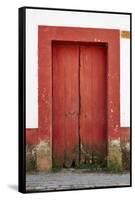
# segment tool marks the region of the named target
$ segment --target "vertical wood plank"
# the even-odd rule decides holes
[[[105,158],[106,154],[106,149],[107,137],[106,133],[107,125],[107,118],[106,114],[107,110],[107,93],[106,70],[106,48],[91,46],[87,47],[83,46],[80,49],[80,95],[81,97],[80,102],[81,106],[80,115],[80,126],[81,148],[81,163],[94,163],[100,162]]]
[[[78,114],[79,106],[78,85],[78,81],[79,55],[79,50],[77,46],[67,45],[62,45],[54,44],[53,47],[53,157],[54,165],[58,167],[70,167],[78,162],[79,149],[78,134]]]

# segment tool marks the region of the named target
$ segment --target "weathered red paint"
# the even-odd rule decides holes
[[[128,142],[126,141],[130,141],[130,128],[128,127],[121,127],[120,130],[120,135],[121,141]]]
[[[105,46],[84,46],[80,48],[80,137],[82,147],[85,152],[87,152],[87,157],[82,152],[81,159],[84,160],[94,159],[94,154],[102,154],[102,157],[106,157],[107,151],[106,145],[107,143],[107,62],[106,64],[107,58],[107,50]],[[88,157],[89,153],[89,159]]]
[[[63,166],[70,167],[73,162],[78,162],[79,145],[78,124],[79,102],[78,79],[79,59],[79,50],[76,46],[70,45],[58,45],[54,44],[53,47],[53,131],[52,136],[53,150],[53,161],[55,162],[55,166]]]
[[[26,131],[26,144],[37,144],[38,142],[38,128],[27,128]]]
[[[40,141],[40,140],[44,140],[48,139],[52,142],[52,42],[68,42],[81,43],[89,45],[90,44],[95,43],[99,45],[106,44],[107,48],[107,135],[108,139],[114,139],[120,137],[120,34],[119,30],[102,29],[86,28],[61,27],[60,27],[40,26],[38,28],[38,78],[38,100],[39,110],[38,108],[39,115],[38,117],[39,121],[38,126],[37,137],[31,136],[35,134],[29,134],[26,141],[30,142],[31,140],[36,143]],[[37,138],[33,140],[33,137]]]
[[[104,158],[106,153],[107,133],[106,131],[107,127],[107,106],[106,102],[107,97],[106,93],[107,89],[106,74],[107,69],[106,60],[107,60],[106,53],[106,49],[104,45],[97,46],[89,45],[85,46],[74,44],[66,44],[62,45],[56,44],[53,47],[53,135],[52,139],[53,143],[53,160],[55,161],[55,165],[60,166],[64,165],[67,167],[72,165],[72,163],[78,163],[79,158],[79,154],[81,154],[81,158],[80,162],[84,162],[89,159],[91,159],[87,157],[92,157],[95,152],[99,154],[99,150]],[[79,153],[79,147],[81,144],[80,151]],[[84,150],[87,153],[83,153]]]

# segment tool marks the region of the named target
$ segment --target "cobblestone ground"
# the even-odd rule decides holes
[[[71,189],[90,188],[100,187],[111,186],[118,186],[123,185],[121,186],[126,186],[130,185],[130,174],[128,173],[119,174],[99,173],[85,172],[81,170],[61,170],[63,171],[48,173],[39,173],[27,174],[26,177],[26,190],[30,192],[31,191],[42,191],[61,190]]]

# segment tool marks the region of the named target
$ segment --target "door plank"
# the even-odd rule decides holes
[[[100,163],[106,159],[106,150],[107,136],[106,132],[107,124],[107,120],[106,116],[107,112],[106,108],[107,108],[107,93],[106,70],[106,48],[91,46],[87,47],[83,45],[80,49],[80,95],[81,97],[80,102],[81,106],[80,111],[80,126],[81,150],[80,155],[81,153],[81,163]]]
[[[53,141],[53,162],[56,167],[70,167],[74,164],[78,163],[79,150],[78,123],[79,102],[78,89],[78,84],[79,56],[79,50],[78,46],[68,45],[64,45],[54,44],[53,47]]]

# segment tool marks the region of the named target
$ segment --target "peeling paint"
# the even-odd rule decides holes
[[[35,171],[36,169],[36,145],[29,145],[31,144],[28,145],[27,143],[26,148],[26,169],[27,173],[29,171]]]
[[[47,171],[51,169],[52,165],[51,150],[50,141],[48,140],[44,141],[41,141],[39,144],[35,145],[26,145],[26,171]]]
[[[125,146],[125,149],[128,151],[130,151],[130,143],[128,141]]]
[[[120,147],[120,138],[116,139],[111,141],[111,146],[115,146]]]
[[[119,131],[119,126],[117,125],[115,125],[114,131],[117,132]]]
[[[40,171],[47,171],[51,169],[52,162],[51,153],[50,141],[48,140],[44,141],[42,141],[38,144],[36,149],[37,153],[37,170]]]
[[[121,142],[122,154],[122,160],[123,168],[126,170],[130,170],[130,142],[123,141]]]
[[[120,138],[117,139],[113,140],[110,140],[109,143],[109,147],[108,152],[109,150],[108,155],[108,168],[114,170],[122,170],[122,153],[121,149]]]

